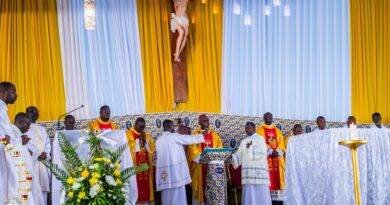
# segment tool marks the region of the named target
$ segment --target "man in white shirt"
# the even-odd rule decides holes
[[[8,184],[8,173],[6,159],[5,153],[6,154],[4,147],[9,143],[10,143],[10,139],[12,134],[12,125],[9,119],[7,112],[8,110],[7,105],[12,104],[16,101],[17,97],[16,90],[15,86],[11,83],[7,82],[1,82],[0,85],[0,137],[1,141],[0,148],[0,204],[3,204],[8,197],[8,188],[7,190]]]
[[[187,204],[185,185],[191,183],[191,179],[189,174],[189,170],[186,157],[183,146],[184,145],[196,144],[204,142],[204,137],[202,134],[192,135],[182,135],[174,132],[174,123],[170,120],[166,120],[163,122],[164,134],[157,139],[156,144],[157,159],[156,174],[156,181],[157,191],[161,191],[162,195],[162,205]]]
[[[37,151],[33,157],[35,170],[39,175],[35,178],[39,181],[43,193],[43,197],[46,205],[47,204],[48,194],[50,192],[49,173],[48,169],[40,162],[37,160],[49,160],[51,151],[51,144],[50,139],[45,128],[40,125],[36,123],[39,118],[39,111],[37,107],[31,106],[26,109],[26,113],[29,118],[31,122],[30,128],[26,134],[30,137],[33,145]]]
[[[269,186],[270,185],[269,176],[268,164],[267,157],[267,147],[264,138],[256,133],[256,125],[252,122],[248,122],[245,127],[245,131],[248,136],[241,143],[238,149],[232,156],[233,160],[232,159],[233,166],[236,170],[240,165],[242,170],[241,174],[243,187],[242,191],[242,205],[253,205],[257,204],[266,205],[272,205]]]
[[[372,116],[373,124],[369,127],[371,128],[378,129],[382,129],[382,128],[386,129],[386,127],[385,126],[381,124],[381,119],[382,121],[381,114],[379,113],[376,113],[372,114]]]

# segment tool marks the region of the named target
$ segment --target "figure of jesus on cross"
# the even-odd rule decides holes
[[[188,29],[189,21],[186,13],[188,0],[173,0],[174,4],[175,13],[171,13],[171,29],[174,34],[177,31],[179,35],[176,42],[176,47],[174,55],[174,62],[180,62],[180,54],[184,48],[187,40],[188,33]]]

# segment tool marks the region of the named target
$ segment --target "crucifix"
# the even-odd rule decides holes
[[[185,103],[187,100],[188,91],[187,74],[187,60],[186,45],[188,34],[188,30],[189,22],[187,14],[187,8],[188,0],[171,0],[172,9],[171,18],[171,30],[173,33],[173,37],[171,43],[171,50],[173,58],[172,69],[173,76],[174,94],[175,103]]]

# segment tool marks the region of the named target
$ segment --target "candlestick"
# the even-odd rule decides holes
[[[355,197],[355,203],[356,205],[360,205],[360,198],[359,181],[358,177],[359,177],[358,171],[357,158],[357,150],[360,146],[368,143],[368,140],[347,140],[343,141],[340,141],[339,144],[346,147],[350,148],[352,156],[353,171],[354,179]]]

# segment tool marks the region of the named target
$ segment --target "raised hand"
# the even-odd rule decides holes
[[[27,136],[27,135],[23,135],[21,136],[22,140],[22,145],[25,145],[32,139]]]

